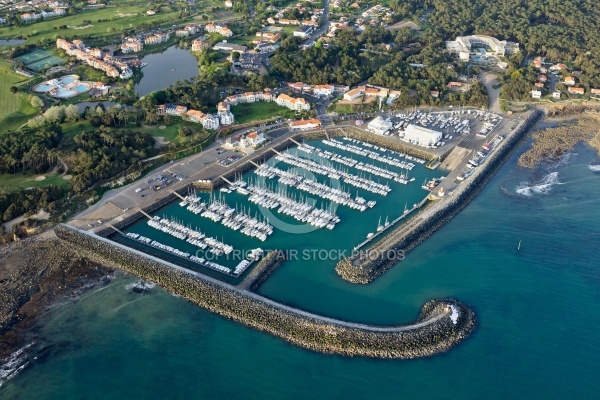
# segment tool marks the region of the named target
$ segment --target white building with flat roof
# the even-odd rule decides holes
[[[385,119],[380,116],[378,116],[369,123],[367,129],[372,132],[381,135],[385,134],[393,128],[393,124],[389,119]]]
[[[442,139],[442,133],[438,131],[424,127],[412,124],[410,124],[406,127],[404,136],[405,140],[407,140],[422,146],[428,146],[432,145],[436,143]]]
[[[477,49],[482,47],[489,48],[492,53],[497,56],[503,56],[513,54],[519,52],[519,44],[512,42],[502,41],[490,36],[480,35],[473,35],[469,36],[458,36],[455,41],[449,41],[445,43],[448,51],[458,54],[460,60],[465,61],[469,61],[471,56],[475,51]]]

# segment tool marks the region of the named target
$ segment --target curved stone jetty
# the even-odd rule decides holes
[[[386,257],[389,252],[406,254],[417,246],[448,222],[471,202],[494,174],[503,164],[519,142],[529,130],[543,115],[542,111],[536,110],[526,119],[518,129],[501,142],[496,150],[451,196],[427,207],[405,223],[400,225],[383,238],[364,251],[340,261],[336,266],[336,272],[344,279],[352,283],[365,284],[369,283],[398,263],[398,259]],[[373,256],[374,254],[382,257]]]
[[[241,289],[119,244],[94,234],[66,225],[60,225],[54,230],[57,236],[71,245],[80,253],[91,259],[122,270],[158,284],[165,289],[215,313],[276,336],[296,345],[316,351],[351,356],[360,356],[407,359],[430,356],[446,351],[467,337],[475,327],[475,315],[469,307],[453,299],[431,300],[424,305],[415,324],[396,326],[375,326],[338,320],[303,311],[274,301],[249,291]]]

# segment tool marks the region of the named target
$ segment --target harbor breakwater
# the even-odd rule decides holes
[[[285,260],[286,256],[285,252],[277,250],[273,250],[263,257],[263,258],[237,286],[240,289],[249,290],[255,292],[260,286]]]
[[[524,138],[526,134],[540,119],[543,115],[542,111],[536,110],[511,134],[502,141],[491,156],[468,178],[449,197],[443,198],[436,203],[427,206],[406,223],[394,229],[387,235],[368,249],[340,261],[336,266],[336,272],[344,279],[352,283],[363,284],[369,283],[384,273],[399,262],[398,258],[386,257],[390,253],[394,254],[400,251],[405,255],[443,226],[448,222],[471,202],[508,158],[515,148],[517,143]]]
[[[415,324],[400,326],[374,326],[343,321],[321,316],[281,304],[252,292],[244,290],[127,247],[96,235],[67,225],[61,225],[55,228],[56,235],[75,249],[79,253],[104,265],[117,268],[159,285],[166,290],[182,297],[210,311],[283,339],[293,344],[315,351],[351,356],[410,359],[434,355],[448,350],[466,338],[475,327],[475,315],[468,306],[454,299],[432,300],[424,305]]]

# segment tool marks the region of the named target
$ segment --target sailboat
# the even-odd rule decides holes
[[[520,251],[521,243],[521,239],[518,244],[517,251]]]
[[[382,231],[384,228],[383,224],[382,226],[381,223],[381,217],[380,217],[378,222],[377,231],[378,232]]]

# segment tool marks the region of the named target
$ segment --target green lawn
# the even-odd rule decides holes
[[[286,118],[292,118],[295,116],[295,112],[286,108],[279,106],[273,102],[254,102],[256,103],[239,104],[230,108],[235,117],[235,122],[241,124],[253,121],[264,120],[278,116]]]
[[[149,6],[123,6],[119,7],[109,7],[83,11],[77,14],[20,26],[9,26],[0,28],[0,38],[9,38],[22,37],[27,38],[27,44],[38,43],[43,39],[47,42],[52,42],[58,37],[65,37],[69,39],[75,36],[80,38],[88,36],[93,37],[118,34],[123,28],[135,28],[144,23],[150,24],[155,23],[186,22],[178,19],[178,13],[173,12],[165,14],[160,13],[153,16],[144,15]],[[73,28],[59,29],[53,28],[64,25]],[[83,23],[88,19],[91,23]],[[34,30],[38,33],[33,34]]]
[[[10,87],[18,84],[29,79],[29,78],[14,72],[12,63],[7,61],[0,61],[0,118],[17,111],[21,105],[20,97],[10,92]]]
[[[46,180],[37,181],[35,180],[39,175],[22,174],[19,173],[15,174],[0,174],[0,189],[12,192],[31,187],[44,187],[52,185],[63,187],[69,186],[69,181],[57,175],[46,175]]]
[[[10,130],[14,130],[27,121],[28,119],[37,114],[37,110],[31,106],[28,100],[28,94],[20,92],[16,94],[12,94],[9,89],[13,85],[23,89],[23,86],[31,79],[14,72],[12,63],[5,61],[0,61],[0,133]]]

